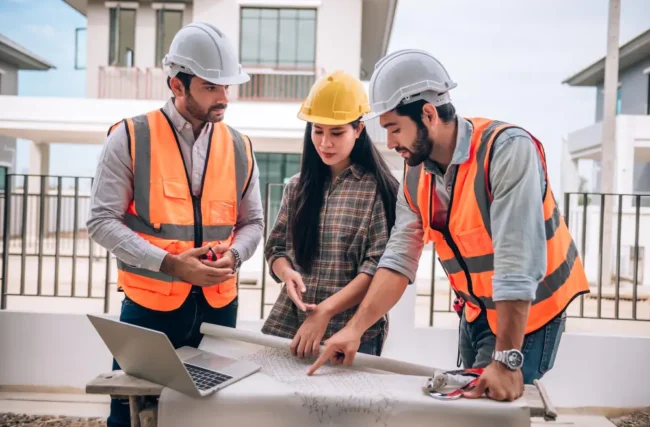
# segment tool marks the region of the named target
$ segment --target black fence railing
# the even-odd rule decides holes
[[[104,311],[109,312],[111,292],[115,292],[115,259],[110,253],[89,239],[86,224],[89,212],[92,178],[6,174],[5,191],[0,194],[0,228],[2,232],[1,263],[1,309],[7,308],[7,298],[32,296],[80,298],[103,300]],[[580,253],[591,287],[591,293],[575,300],[568,308],[568,316],[580,318],[650,320],[650,275],[650,261],[646,245],[650,245],[650,194],[565,193],[563,206],[564,216]],[[422,256],[416,286],[416,315],[419,323],[433,325],[436,313],[453,313],[453,294],[443,270],[438,264],[435,248],[428,244]],[[245,279],[240,278],[240,290],[260,292],[259,318],[263,319],[274,302],[273,296],[281,287],[270,278],[267,265],[262,254],[261,265],[248,261],[242,268]],[[284,184],[267,183],[263,205],[265,231],[261,244],[263,248],[279,210]],[[611,266],[611,280],[603,279],[606,262]],[[608,240],[611,248],[609,260],[603,246]],[[612,223],[610,237],[605,236],[605,224]],[[606,212],[610,212],[612,218],[606,220]]]
[[[646,247],[650,242],[650,194],[632,194],[569,192],[564,195],[564,217],[579,250],[591,287],[591,293],[580,297],[570,308],[570,314],[576,317],[605,319],[650,320],[650,279],[645,273],[650,267]]]
[[[92,178],[59,176],[55,177],[34,175],[5,174],[5,190],[0,196],[0,229],[2,233],[2,254],[0,307],[5,310],[8,296],[29,296],[104,299],[104,311],[108,312],[112,257],[105,249],[95,244],[89,239],[85,224],[88,216]]]

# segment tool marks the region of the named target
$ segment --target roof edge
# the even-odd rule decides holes
[[[67,5],[82,15],[82,16],[87,17],[87,2],[83,5],[81,4],[77,6],[76,4],[72,4],[75,2],[71,2],[67,0],[63,0]]]
[[[43,58],[37,55],[10,39],[5,36],[0,34],[0,54],[4,59],[6,61],[16,66],[21,70],[41,70],[43,71],[56,68],[55,66]]]
[[[386,24],[387,28],[384,34],[381,51],[381,57],[385,56],[390,42],[391,37],[394,24],[394,20],[399,0],[389,0],[390,2],[389,8],[388,15],[386,19]]]
[[[589,82],[594,79],[597,74],[604,72],[606,57],[605,56],[576,73],[562,81],[562,84],[567,84],[571,86],[594,86],[594,84],[590,84]],[[648,29],[619,47],[619,69],[624,68],[631,65],[631,64],[625,64],[626,57],[634,54],[638,50],[643,48],[646,44],[650,47],[650,29]],[[621,62],[626,65],[621,66]]]

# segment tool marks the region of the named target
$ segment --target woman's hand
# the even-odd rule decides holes
[[[297,332],[291,344],[291,351],[294,356],[301,358],[309,356],[318,357],[321,342],[331,317],[322,307],[317,306],[310,313]]]
[[[282,274],[280,278],[285,284],[287,291],[289,297],[299,309],[305,312],[308,310],[314,310],[317,306],[314,304],[305,304],[302,300],[302,293],[306,292],[306,288],[303,282],[301,275],[293,269],[287,268]]]

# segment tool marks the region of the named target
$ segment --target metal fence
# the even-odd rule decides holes
[[[104,249],[90,240],[85,224],[88,218],[92,178],[6,174],[4,191],[0,196],[0,228],[2,232],[1,263],[1,308],[6,309],[8,296],[70,297],[103,300],[104,311],[109,312],[110,294],[115,291],[115,258]],[[568,308],[568,316],[580,318],[650,320],[650,274],[650,263],[645,246],[650,243],[650,194],[566,193],[564,199],[564,216],[580,253],[591,287],[591,293],[575,300]],[[452,302],[454,296],[433,247],[428,245],[423,253],[415,285],[421,323],[433,325],[435,313],[453,313]],[[259,267],[248,262],[243,267],[256,272],[239,284],[241,289],[260,293],[259,318],[264,318],[267,309],[275,303],[268,297],[280,288],[270,277],[267,264],[262,256]],[[276,218],[285,184],[267,183],[263,208],[265,231],[261,244],[265,245]],[[605,201],[608,197],[612,199],[612,276],[609,282],[602,280],[604,253]]]
[[[1,308],[6,309],[7,296],[29,296],[104,299],[104,310],[108,311],[108,291],[111,281],[111,255],[104,249],[90,241],[85,225],[88,214],[92,178],[60,176],[56,177],[35,175],[5,174],[5,189],[0,198],[2,241],[2,277]]]
[[[586,318],[641,320],[650,321],[650,277],[644,273],[650,269],[650,261],[646,255],[646,245],[650,244],[650,194],[628,194],[569,192],[564,195],[564,217],[578,249],[591,287],[590,294],[579,298],[572,306],[574,317]],[[607,212],[611,220],[611,241],[607,246],[606,234]],[[612,274],[602,273],[608,265]],[[609,265],[606,255],[609,251]]]

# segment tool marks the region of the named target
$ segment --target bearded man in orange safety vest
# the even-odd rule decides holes
[[[427,52],[409,49],[393,52],[378,62],[371,79],[369,89],[372,111],[388,134],[388,147],[399,152],[405,160],[405,168],[397,203],[395,225],[368,292],[354,316],[345,327],[327,341],[325,350],[309,370],[310,375],[329,359],[334,363],[352,363],[361,335],[399,300],[407,285],[413,283],[424,244],[432,242],[461,307],[459,351],[465,368],[484,368],[475,389],[464,393],[465,397],[476,398],[485,393],[494,400],[514,400],[523,394],[524,384],[540,378],[553,367],[565,323],[567,306],[578,296],[589,291],[587,279],[575,244],[560,213],[551,188],[542,144],[530,133],[518,126],[491,119],[459,117],[450,101],[449,91],[456,86],[441,63]]]

